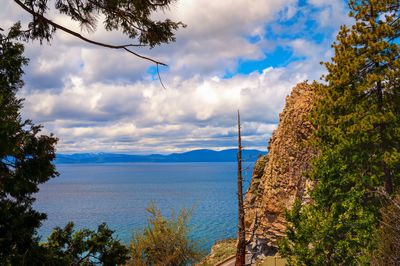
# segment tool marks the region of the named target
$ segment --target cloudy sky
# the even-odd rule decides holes
[[[279,120],[286,96],[296,84],[305,80],[318,80],[325,70],[319,61],[327,61],[333,55],[330,47],[341,24],[351,24],[345,0],[219,0],[177,0],[165,14],[156,14],[184,22],[187,26],[176,33],[177,42],[152,49],[141,48],[136,51],[166,63],[169,67],[160,67],[160,74],[167,89],[162,88],[157,78],[154,65],[124,52],[93,46],[60,31],[56,33],[50,45],[31,42],[26,44],[26,56],[31,60],[25,71],[25,86],[20,95],[25,98],[23,116],[43,125],[45,133],[52,132],[60,139],[56,150],[60,153],[93,152],[109,152],[139,154],[180,152],[203,148],[219,150],[236,147],[236,112],[240,108],[244,136],[243,141],[247,148],[266,150],[269,139]],[[0,0],[2,8],[0,19],[3,28],[18,20],[28,21],[30,16],[12,1]],[[92,39],[115,44],[123,44],[128,41],[122,34],[103,30],[100,23],[96,33],[83,33]],[[50,19],[79,31],[79,27],[67,18],[56,14],[49,14]]]

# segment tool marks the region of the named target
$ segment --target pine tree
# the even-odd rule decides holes
[[[125,263],[129,259],[128,250],[126,246],[118,240],[113,237],[114,231],[109,229],[107,225],[103,223],[98,226],[96,231],[87,229],[81,229],[74,232],[74,222],[69,222],[64,228],[54,227],[52,234],[47,238],[47,242],[40,244],[38,251],[41,252],[34,257],[30,257],[26,265],[120,265]]]
[[[55,166],[51,162],[55,157],[55,144],[57,140],[54,136],[39,135],[41,126],[36,126],[29,120],[23,121],[20,114],[22,106],[22,100],[17,98],[16,93],[23,85],[21,78],[23,72],[22,68],[28,61],[22,54],[24,49],[22,44],[14,43],[13,38],[17,36],[19,31],[18,24],[6,35],[0,34],[0,265],[20,265],[36,248],[39,243],[35,232],[47,215],[31,208],[34,201],[33,194],[39,191],[38,185],[43,183],[56,176]]]
[[[39,185],[58,175],[52,162],[55,157],[55,146],[57,139],[52,135],[46,135],[40,134],[41,126],[35,125],[29,120],[22,120],[20,113],[23,101],[16,96],[17,92],[23,85],[21,77],[23,73],[22,67],[29,61],[23,56],[24,48],[22,44],[15,42],[20,32],[19,24],[16,24],[7,35],[0,34],[0,265],[78,265],[89,261],[108,265],[123,264],[128,258],[128,249],[117,240],[113,238],[114,231],[110,230],[105,224],[101,224],[96,232],[91,230],[83,229],[75,233],[72,221],[63,229],[56,227],[45,243],[39,244],[40,238],[37,234],[37,230],[47,215],[33,209],[33,204],[35,200],[34,194],[39,191]]]
[[[325,63],[328,73],[325,77],[326,85],[315,84],[317,91],[316,103],[312,116],[312,121],[317,127],[312,144],[320,153],[313,163],[314,167],[309,176],[316,184],[310,195],[314,203],[304,207],[298,205],[286,214],[290,224],[281,246],[281,254],[289,256],[292,263],[305,263],[311,265],[341,263],[345,265],[367,262],[369,255],[374,248],[374,233],[379,224],[379,211],[381,199],[396,194],[400,181],[400,72],[399,47],[395,40],[399,32],[397,15],[400,2],[393,0],[350,0],[349,5],[351,10],[350,15],[357,21],[350,29],[343,25],[333,46],[336,53],[331,62]]]

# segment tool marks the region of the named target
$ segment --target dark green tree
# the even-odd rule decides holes
[[[43,0],[14,0],[14,2],[27,12],[33,16],[27,28],[20,32],[25,40],[29,40],[50,41],[54,32],[60,30],[84,41],[92,44],[114,49],[121,49],[141,58],[152,62],[158,65],[166,65],[165,64],[148,57],[143,56],[131,49],[146,46],[152,48],[163,43],[168,43],[175,40],[174,31],[181,27],[186,27],[182,22],[174,22],[169,19],[161,20],[153,20],[152,15],[157,11],[166,9],[176,0],[123,0],[119,1],[111,0],[57,0],[53,1]],[[95,31],[97,27],[99,18],[104,18],[103,22],[104,28],[108,31],[120,31],[125,35],[131,39],[135,39],[137,43],[131,44],[113,45],[96,41],[88,38],[47,18],[47,14],[51,10],[69,16],[72,20],[76,21],[80,24],[81,28],[90,31]],[[50,5],[50,2],[54,2],[54,6]]]
[[[28,61],[22,54],[24,49],[22,45],[11,41],[18,33],[19,29],[17,24],[7,36],[0,33],[0,263],[16,265],[32,252],[37,244],[36,230],[41,225],[41,221],[45,219],[46,215],[32,209],[32,205],[35,200],[32,195],[38,191],[38,185],[47,181],[51,178],[57,176],[54,165],[50,163],[55,157],[55,146],[57,139],[52,136],[39,135],[41,126],[36,126],[29,120],[22,121],[20,113],[22,106],[22,99],[16,98],[16,92],[24,85],[20,77],[23,73],[22,68]]]
[[[70,222],[62,229],[58,227],[54,229],[52,234],[47,238],[47,242],[41,245],[42,251],[43,252],[40,257],[42,265],[88,265],[92,264],[113,265],[125,263],[128,259],[128,249],[123,243],[113,238],[114,231],[109,229],[105,223],[99,225],[97,231],[85,229],[82,229],[74,232],[73,228],[74,226],[73,222]]]
[[[312,116],[312,122],[317,127],[311,144],[320,153],[313,162],[314,168],[308,175],[316,184],[310,194],[313,202],[302,208],[298,203],[287,215],[289,225],[280,249],[282,254],[289,257],[292,263],[309,265],[356,264],[368,262],[370,253],[375,249],[374,234],[379,225],[381,200],[387,197],[393,196],[398,190],[400,179],[400,72],[399,47],[395,38],[398,34],[398,11],[400,0],[349,0],[350,14],[357,21],[350,29],[343,25],[332,48],[336,51],[332,61],[325,64],[329,73],[325,77],[326,85],[315,84],[317,89],[316,104]]]
[[[97,232],[85,229],[73,233],[73,223],[69,223],[64,229],[56,228],[49,237],[47,243],[39,244],[40,238],[37,234],[37,230],[46,217],[46,213],[41,213],[33,209],[32,205],[35,200],[34,196],[39,190],[39,185],[58,175],[52,162],[55,157],[55,146],[57,139],[52,135],[48,136],[40,134],[41,126],[36,126],[29,120],[22,120],[20,113],[22,106],[22,99],[17,98],[16,93],[23,85],[21,78],[23,72],[22,68],[28,61],[22,54],[24,49],[23,45],[15,42],[15,38],[20,34],[19,24],[16,24],[7,35],[0,34],[0,265],[74,265],[97,262],[107,265],[113,265],[123,263],[128,259],[128,249],[118,241],[113,238],[113,231],[107,228],[105,224],[99,226]]]

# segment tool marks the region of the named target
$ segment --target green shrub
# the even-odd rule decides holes
[[[172,211],[171,218],[167,218],[161,215],[159,207],[153,202],[148,207],[144,209],[148,212],[147,221],[148,226],[139,231],[133,232],[132,239],[130,245],[131,258],[129,262],[130,265],[169,265],[174,266],[192,264],[200,260],[205,254],[201,245],[201,241],[195,241],[189,237],[189,233],[192,229],[189,225],[190,219],[193,212],[194,206],[190,209],[182,208],[177,216]]]

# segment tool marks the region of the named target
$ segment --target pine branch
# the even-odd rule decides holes
[[[51,25],[57,29],[59,29],[69,34],[86,42],[96,45],[108,48],[115,49],[122,49],[142,59],[152,62],[158,66],[159,65],[167,66],[167,64],[161,62],[153,59],[152,58],[141,55],[127,48],[130,47],[142,47],[146,45],[138,44],[113,45],[110,44],[94,41],[85,37],[78,33],[62,26],[58,24],[38,13],[34,11],[33,7],[29,8],[19,0],[14,0],[18,5],[33,16],[42,20]]]

